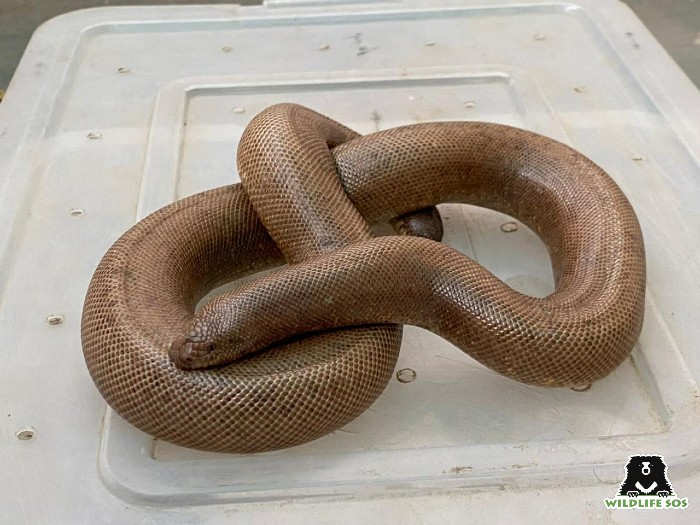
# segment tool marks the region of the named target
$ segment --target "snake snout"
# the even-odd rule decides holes
[[[217,347],[211,342],[195,342],[185,336],[181,336],[173,342],[168,353],[171,360],[179,369],[195,369],[210,366],[206,359]]]

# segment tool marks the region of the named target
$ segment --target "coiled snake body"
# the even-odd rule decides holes
[[[420,124],[361,136],[306,108],[284,103],[267,109],[251,121],[240,142],[238,161],[242,184],[215,189],[175,202],[140,221],[113,245],[100,263],[89,286],[83,313],[82,338],[85,361],[99,391],[122,417],[153,436],[188,447],[231,452],[265,451],[303,443],[337,429],[362,413],[383,390],[393,372],[401,339],[401,324],[415,324],[438,333],[493,370],[523,382],[544,386],[577,386],[589,384],[611,372],[629,355],[642,327],[645,280],[644,250],[638,222],[624,194],[598,166],[567,146],[533,133],[500,125],[469,122]],[[443,202],[459,202],[489,207],[518,218],[539,234],[549,249],[556,282],[555,292],[541,300],[517,293],[466,256],[432,240],[416,237],[373,237],[368,224],[393,219]],[[285,263],[289,266],[222,295],[195,312],[199,300],[218,284]]]

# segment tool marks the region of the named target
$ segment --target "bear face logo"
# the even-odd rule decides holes
[[[630,497],[645,496],[655,496],[666,497],[675,495],[672,486],[667,477],[667,466],[664,461],[663,456],[659,455],[631,455],[625,467],[626,473],[625,478],[621,484],[618,492],[618,496],[626,496]]]

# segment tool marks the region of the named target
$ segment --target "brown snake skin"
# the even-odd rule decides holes
[[[470,122],[419,124],[362,136],[300,105],[280,104],[264,111],[247,126],[239,145],[238,166],[243,183],[201,193],[168,205],[133,226],[108,250],[91,280],[84,307],[82,329],[83,352],[92,378],[107,402],[127,421],[155,437],[188,447],[229,452],[257,452],[301,444],[339,428],[358,416],[380,395],[392,375],[401,342],[401,324],[414,324],[436,332],[491,369],[525,383],[543,386],[582,386],[606,376],[627,357],[639,335],[643,318],[645,265],[642,237],[633,209],[615,183],[594,163],[563,144],[533,133],[501,125]],[[556,281],[556,292],[541,300],[517,293],[466,256],[430,239],[403,236],[373,237],[368,224],[387,221],[443,202],[459,202],[488,207],[519,218],[542,238],[549,250]],[[285,263],[289,266],[217,297],[194,314],[200,298],[219,284]]]

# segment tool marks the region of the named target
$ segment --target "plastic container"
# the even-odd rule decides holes
[[[700,228],[700,98],[695,88],[630,11],[619,2],[584,0],[575,4],[531,0],[433,1],[406,0],[377,3],[354,1],[269,1],[263,6],[104,8],[68,14],[48,22],[35,34],[0,107],[0,373],[0,521],[10,523],[227,523],[231,521],[400,522],[499,521],[537,523],[549,515],[565,523],[638,522],[640,511],[606,511],[602,498],[615,496],[629,454],[663,453],[677,494],[692,498],[700,489],[698,473],[700,341],[698,235]],[[363,133],[420,121],[485,120],[523,127],[565,141],[604,167],[624,190],[641,218],[648,256],[648,300],[643,333],[630,361],[586,393],[528,387],[491,373],[436,336],[408,327],[397,369],[413,369],[416,379],[406,383],[394,379],[371,409],[342,430],[299,448],[245,457],[197,452],[154,441],[107,410],[85,369],[80,346],[80,317],[84,293],[97,262],[113,241],[139,218],[177,198],[237,180],[234,154],[242,129],[259,110],[285,100],[307,105]],[[542,296],[552,289],[551,267],[543,244],[523,226],[506,233],[499,227],[510,218],[476,208],[445,206],[446,240],[522,291]],[[690,510],[654,513],[654,522],[691,522]]]

